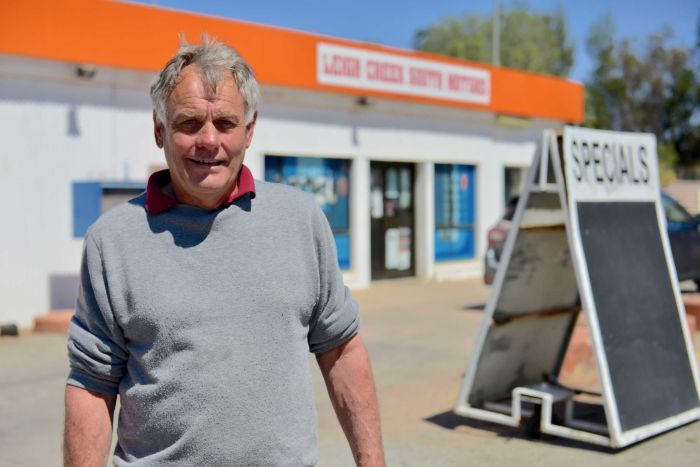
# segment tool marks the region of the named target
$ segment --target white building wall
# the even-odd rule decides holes
[[[72,181],[101,180],[145,179],[148,165],[162,162],[162,156],[153,143],[149,99],[144,92],[150,77],[139,73],[99,70],[94,80],[88,81],[77,78],[74,67],[66,64],[36,61],[0,56],[0,181],[0,198],[3,208],[3,226],[0,233],[0,291],[0,323],[14,322],[23,327],[30,326],[34,316],[47,312],[50,306],[49,275],[75,275],[79,268],[83,239],[73,237]],[[120,86],[113,85],[115,76],[122,77]]]
[[[255,137],[245,160],[257,178],[264,178],[264,155],[338,157],[352,160],[351,197],[352,270],[345,275],[351,285],[366,286],[370,279],[369,166],[372,160],[416,162],[416,230],[417,274],[431,277],[448,277],[480,274],[486,230],[503,214],[503,166],[528,166],[542,127],[559,126],[554,122],[536,121],[527,129],[497,127],[493,114],[401,102],[369,100],[369,105],[360,105],[354,96],[318,93],[265,86]],[[72,237],[73,220],[71,192],[73,181],[96,180],[145,180],[150,167],[163,164],[163,156],[153,142],[151,108],[148,91],[151,74],[132,71],[100,69],[91,81],[76,77],[74,65],[0,56],[0,161],[0,193],[5,215],[0,237],[0,294],[3,298],[0,321],[29,326],[33,317],[49,311],[49,275],[78,273],[82,239]],[[474,164],[477,171],[477,198],[476,255],[473,261],[437,264],[433,261],[433,177],[435,163]]]
[[[350,206],[351,210],[350,228],[351,238],[351,272],[345,274],[345,280],[348,285],[361,288],[369,285],[371,272],[370,228],[369,205],[369,199],[370,193],[367,181],[370,179],[370,162],[366,155],[358,154],[353,160],[351,170],[351,184],[350,188],[351,194]]]
[[[415,221],[416,225],[416,275],[423,277],[432,277],[435,273],[435,256],[434,239],[435,211],[434,207],[435,165],[432,161],[424,162],[418,164],[415,190],[416,196],[416,217]]]

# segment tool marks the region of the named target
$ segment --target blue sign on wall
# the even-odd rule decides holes
[[[72,185],[73,211],[73,236],[76,238],[84,237],[87,230],[99,217],[103,213],[104,205],[103,199],[111,194],[115,194],[133,198],[146,189],[146,182],[102,181],[74,181]]]
[[[296,187],[310,194],[314,197],[326,216],[328,220],[335,238],[338,255],[338,259],[341,269],[348,269],[350,265],[349,203],[349,160],[305,157],[293,157],[265,156],[265,180],[270,182],[283,183]]]
[[[436,261],[474,258],[475,186],[475,167],[470,165],[435,164],[435,257]]]

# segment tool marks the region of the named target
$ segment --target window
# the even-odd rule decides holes
[[[314,197],[329,221],[336,243],[339,265],[341,269],[348,269],[350,265],[349,204],[349,160],[308,157],[295,157],[265,156],[265,180],[278,183],[284,183],[298,188],[310,194]]]
[[[72,186],[73,200],[73,236],[77,238],[83,237],[91,224],[95,222],[102,213],[137,196],[145,190],[146,182],[118,182],[96,181],[86,181],[84,182],[73,182]]]
[[[504,167],[504,206],[508,206],[511,201],[520,194],[526,177],[527,169],[516,167]]]
[[[670,223],[689,223],[693,221],[692,216],[674,199],[662,192],[661,195],[662,205],[664,209],[667,220]]]
[[[469,165],[435,164],[435,257],[436,261],[474,258],[475,181],[475,167]]]

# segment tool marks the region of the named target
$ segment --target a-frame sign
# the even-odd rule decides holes
[[[648,134],[623,133],[564,127],[561,156],[555,131],[546,130],[527,177],[505,245],[485,314],[455,408],[457,414],[512,426],[533,422],[540,432],[612,447],[622,447],[700,418],[700,389],[698,373],[666,232],[666,221],[660,201],[655,136]],[[558,379],[576,320],[583,308],[598,369],[601,393],[597,403],[580,402],[580,392],[559,384]]]

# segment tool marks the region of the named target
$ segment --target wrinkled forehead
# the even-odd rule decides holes
[[[211,66],[203,67],[195,63],[185,66],[182,70],[176,83],[175,88],[186,79],[197,80],[201,86],[207,98],[214,98],[218,93],[229,91],[238,91],[235,80],[230,70],[220,66]]]
[[[180,74],[174,87],[167,99],[165,111],[168,119],[187,110],[191,113],[195,109],[202,110],[201,106],[205,100],[215,105],[219,112],[239,114],[242,119],[245,112],[245,102],[230,71],[221,67],[208,73],[199,66],[191,65],[184,68]]]
[[[183,70],[181,77],[166,101],[164,120],[169,125],[185,118],[195,118],[200,119],[225,117],[238,122],[244,121],[246,111],[244,99],[238,89],[232,76],[223,75],[215,87],[207,83],[206,76],[195,69],[191,70]]]

